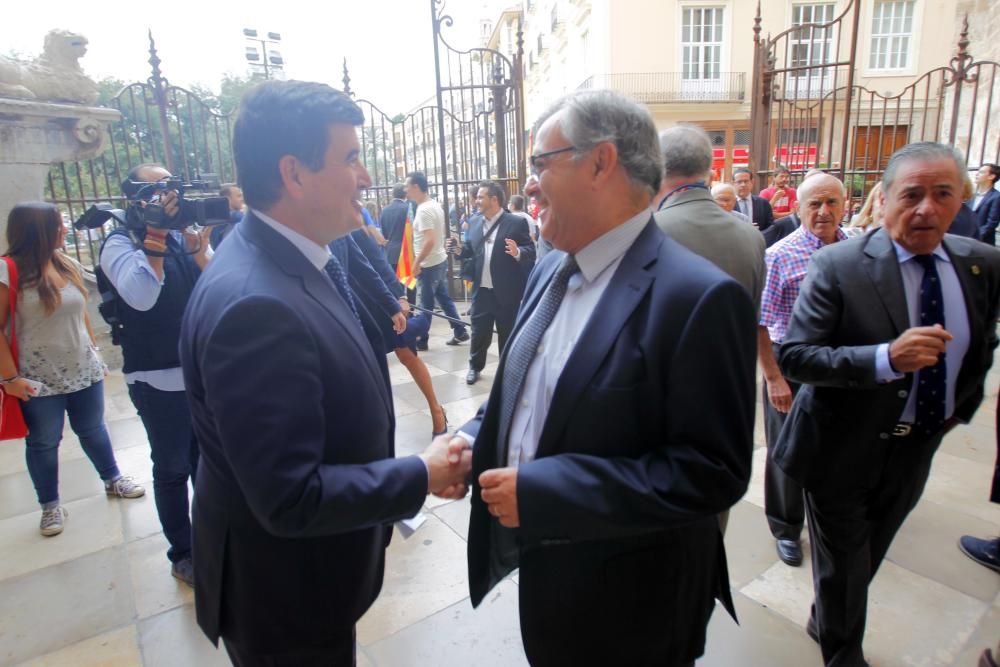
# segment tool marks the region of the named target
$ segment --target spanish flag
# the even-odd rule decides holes
[[[404,232],[397,267],[397,277],[404,286],[408,289],[414,289],[416,283],[416,279],[413,274],[414,262],[413,235],[412,222],[414,215],[413,203],[410,201],[404,226]]]

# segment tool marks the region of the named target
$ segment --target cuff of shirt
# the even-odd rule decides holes
[[[893,369],[890,362],[889,351],[890,343],[883,343],[877,347],[875,357],[875,373],[876,381],[883,384],[906,377],[904,373],[899,373]]]
[[[161,286],[164,284],[164,278],[159,277],[150,264],[148,257],[142,249],[137,249],[133,251],[138,269],[146,273],[150,276]]]
[[[454,435],[460,437],[465,440],[468,444],[471,449],[474,445],[475,441],[475,437],[471,435],[466,432],[460,430],[456,431]]]

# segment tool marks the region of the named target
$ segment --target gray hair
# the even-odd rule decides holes
[[[846,202],[847,193],[847,189],[844,183],[838,178],[830,174],[824,172],[820,172],[804,179],[800,184],[796,190],[797,200],[801,202],[807,199],[813,188],[822,182],[831,180],[836,182],[839,186],[843,197]]]
[[[715,184],[711,189],[711,195],[714,197],[724,192],[728,192],[734,196],[736,196],[736,191],[734,186],[730,184],[721,182]]]
[[[693,177],[703,179],[711,166],[713,157],[711,141],[707,133],[699,127],[686,124],[681,124],[661,132],[659,136],[659,144],[664,166],[665,177]]]
[[[966,169],[965,161],[957,149],[951,146],[934,142],[916,142],[905,145],[893,153],[884,172],[882,179],[883,190],[887,193],[891,190],[899,168],[904,163],[915,161],[930,161],[940,159],[950,159],[954,162],[960,180]]]
[[[609,142],[614,144],[618,153],[618,159],[630,180],[653,196],[659,191],[662,177],[662,160],[659,153],[655,125],[646,108],[618,93],[606,90],[588,90],[571,93],[558,100],[542,114],[535,124],[535,133],[550,118],[560,112],[565,112],[560,120],[560,130],[577,151],[575,159],[602,143]]]

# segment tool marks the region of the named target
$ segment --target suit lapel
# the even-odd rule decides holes
[[[299,278],[306,293],[323,307],[338,323],[356,348],[345,352],[362,358],[373,379],[380,388],[384,404],[392,415],[392,403],[372,347],[347,304],[329,279],[318,271],[292,243],[254,216],[251,211],[240,225],[248,240],[258,246],[263,252],[271,257],[285,273]]]
[[[652,218],[623,258],[588,321],[557,382],[538,447],[539,456],[544,454],[558,438],[584,390],[589,386],[601,363],[614,343],[619,333],[652,284],[653,278],[651,267],[655,262],[663,237]]]
[[[896,335],[900,334],[910,326],[906,297],[898,261],[895,251],[887,232],[883,229],[879,229],[868,237],[864,251],[865,257],[863,264],[868,275],[874,284],[876,293],[881,300],[896,330]]]
[[[957,385],[962,385],[962,378],[969,363],[982,357],[980,349],[986,340],[985,323],[979,314],[985,312],[984,305],[987,301],[983,269],[985,258],[972,252],[972,247],[958,247],[946,234],[943,245],[951,260],[963,293],[969,326],[969,346],[964,358]]]

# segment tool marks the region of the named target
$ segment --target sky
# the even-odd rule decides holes
[[[57,27],[85,35],[91,44],[80,64],[91,78],[115,77],[128,82],[146,80],[150,75],[147,30],[151,28],[161,62],[161,72],[173,85],[186,86],[197,83],[217,91],[223,74],[247,75],[244,28],[281,33],[281,51],[289,78],[318,81],[342,88],[343,61],[346,56],[353,91],[391,115],[406,111],[434,94],[433,53],[430,0],[331,0],[325,3],[246,0],[239,3],[222,3],[209,0],[169,0],[165,2],[45,0],[37,10],[28,3],[11,3],[0,26],[0,53],[31,57],[40,54],[45,33]],[[517,3],[512,0],[448,0],[444,11],[455,19],[453,26],[444,28],[445,38],[458,49],[476,46],[481,14],[495,18],[502,7]]]

